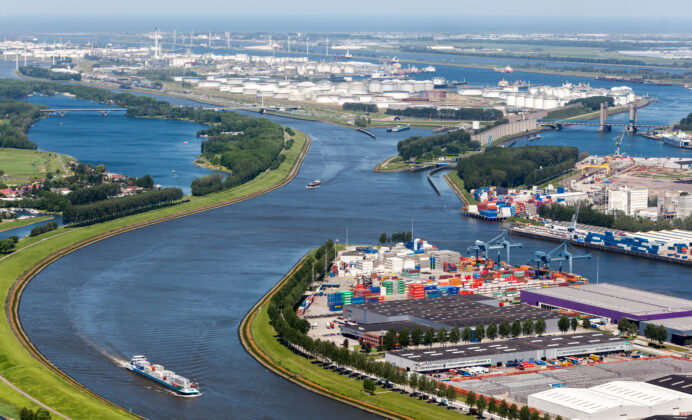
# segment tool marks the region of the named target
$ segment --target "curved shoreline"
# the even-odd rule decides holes
[[[10,286],[9,292],[5,299],[6,314],[12,331],[17,339],[28,352],[43,365],[55,373],[67,382],[102,402],[138,418],[142,417],[108,400],[80,383],[72,377],[55,366],[48,358],[43,355],[31,341],[22,326],[19,314],[21,296],[29,282],[47,266],[61,258],[77,250],[99,241],[137,229],[230,205],[263,195],[280,188],[291,182],[298,173],[311,145],[312,141],[309,135],[303,133],[305,137],[305,142],[296,160],[288,174],[279,182],[261,190],[228,200],[209,204],[146,221],[144,221],[114,229],[103,233],[97,234],[54,252],[26,271]]]
[[[238,334],[242,345],[248,354],[249,354],[259,363],[277,375],[303,388],[321,395],[366,411],[389,418],[393,418],[405,420],[413,420],[413,418],[396,412],[390,411],[362,401],[346,396],[340,394],[323,387],[316,383],[274,363],[270,357],[263,353],[255,343],[250,330],[251,323],[261,308],[281,287],[294,273],[300,269],[305,259],[309,257],[314,250],[311,250],[303,256],[280,281],[275,284],[247,313],[241,321],[238,330]]]

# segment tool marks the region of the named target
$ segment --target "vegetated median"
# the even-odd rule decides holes
[[[4,343],[0,349],[0,374],[22,390],[43,403],[74,419],[96,419],[133,418],[132,414],[97,395],[54,366],[31,342],[22,327],[19,317],[19,303],[22,292],[30,280],[44,268],[61,257],[90,244],[124,232],[243,201],[272,191],[285,185],[296,176],[310,145],[310,139],[302,133],[295,133],[295,146],[286,152],[286,157],[279,167],[236,187],[200,197],[188,197],[190,201],[79,228],[62,227],[35,237],[26,238],[19,242],[15,252],[0,259],[0,293],[6,296],[6,309],[0,316],[0,342]],[[28,404],[25,397],[15,392],[0,393],[0,414],[4,414],[3,407],[22,407],[39,408],[33,404]]]
[[[305,388],[334,399],[389,418],[406,419],[421,419],[472,418],[433,404],[429,404],[404,394],[380,389],[374,393],[363,393],[363,381],[326,369],[317,363],[315,358],[310,359],[286,344],[289,334],[293,337],[294,344],[302,341],[300,337],[291,335],[292,327],[283,328],[284,336],[278,336],[275,327],[277,320],[272,321],[272,316],[278,316],[275,300],[296,300],[303,294],[297,290],[311,282],[309,278],[313,267],[324,267],[323,258],[330,254],[333,244],[329,241],[319,249],[311,251],[300,260],[279,283],[272,288],[246,315],[240,324],[239,333],[243,346],[260,363],[277,374]],[[288,318],[282,323],[298,327],[294,307],[291,305],[282,312]],[[309,340],[319,346],[319,341]],[[349,350],[336,349],[337,352]]]

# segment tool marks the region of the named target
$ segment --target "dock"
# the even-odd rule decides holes
[[[546,240],[554,242],[567,242],[576,246],[593,249],[625,255],[656,260],[669,263],[674,263],[688,266],[692,266],[692,260],[686,260],[666,257],[666,256],[640,252],[597,244],[589,243],[572,239],[565,235],[542,233],[535,229],[528,230],[516,225],[509,230],[510,234],[528,237],[535,239]]]
[[[494,217],[485,216],[477,213],[472,213],[462,209],[460,212],[462,215],[471,217],[485,221],[496,222],[504,221],[504,220],[508,218],[502,216]]]
[[[356,131],[358,131],[369,136],[374,139],[376,139],[376,136],[372,133],[364,129],[360,128],[356,128]]]

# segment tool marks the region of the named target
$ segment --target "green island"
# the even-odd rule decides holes
[[[18,311],[22,291],[29,281],[47,265],[77,249],[106,238],[142,227],[232,204],[264,194],[285,185],[295,177],[310,146],[310,138],[303,133],[291,130],[287,140],[293,147],[282,147],[278,152],[281,161],[272,168],[260,168],[260,173],[240,184],[226,183],[222,189],[199,196],[187,196],[172,204],[102,222],[79,227],[62,227],[20,240],[13,252],[0,256],[0,293],[5,297],[5,309],[0,316],[0,379],[0,415],[18,418],[22,406],[33,410],[42,409],[37,400],[56,415],[79,419],[112,419],[137,417],[92,392],[58,369],[37,350],[21,327]],[[30,83],[0,80],[0,97],[9,98],[25,96],[35,91],[54,92],[53,88],[104,103],[128,102],[133,98],[95,88],[34,82]],[[184,108],[171,107],[169,103],[149,99],[132,101],[128,107],[129,115],[162,118],[212,118],[213,111],[193,112]],[[94,190],[93,194],[77,193],[73,198],[82,204],[72,208],[88,206],[113,200],[93,201],[100,191]],[[214,121],[206,121],[209,126],[221,125]],[[238,121],[255,120],[248,117],[241,117]],[[238,175],[248,176],[248,172],[238,171]],[[275,155],[270,164],[277,160]],[[230,176],[237,182],[239,178]]]
[[[377,387],[371,392],[364,392],[364,381],[346,376],[324,368],[314,358],[310,359],[289,349],[286,344],[289,336],[296,341],[302,341],[282,326],[284,337],[277,333],[275,326],[282,322],[277,319],[277,311],[273,301],[285,299],[291,300],[298,299],[302,293],[296,291],[310,283],[309,274],[313,266],[323,267],[323,259],[333,251],[333,244],[329,240],[321,248],[311,251],[300,260],[279,283],[272,288],[248,313],[242,321],[239,330],[241,342],[247,351],[268,369],[305,388],[340,401],[389,418],[406,419],[424,419],[428,418],[443,419],[473,418],[434,404],[428,404],[408,395]],[[288,319],[283,324],[296,322],[289,313],[295,314],[291,306],[280,314]],[[350,352],[353,358],[358,358],[357,353]]]

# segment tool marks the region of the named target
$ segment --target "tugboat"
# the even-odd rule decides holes
[[[317,188],[321,186],[321,181],[318,179],[312,182],[308,184],[307,184],[306,188],[311,189]]]

